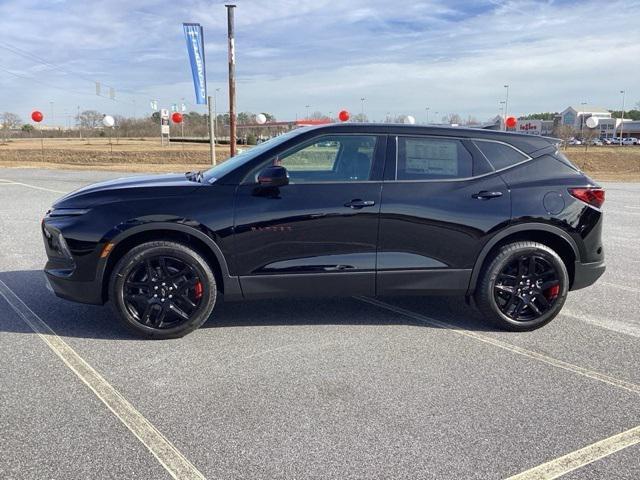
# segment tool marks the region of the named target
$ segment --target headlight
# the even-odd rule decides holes
[[[49,217],[73,216],[83,215],[90,211],[90,209],[65,208],[59,208],[57,209],[53,209],[48,212]]]

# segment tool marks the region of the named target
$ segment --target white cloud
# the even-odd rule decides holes
[[[468,1],[408,1],[401,4],[384,0],[352,0],[338,3],[325,0],[248,0],[239,2],[236,12],[238,100],[240,110],[271,111],[280,119],[304,114],[304,104],[325,112],[344,107],[359,112],[361,96],[367,97],[366,109],[372,118],[383,119],[386,113],[411,113],[422,119],[426,105],[442,114],[455,112],[485,118],[496,113],[507,82],[510,86],[510,110],[514,113],[563,109],[566,105],[585,101],[617,109],[620,89],[626,89],[632,103],[640,99],[639,77],[640,33],[637,22],[638,1],[584,2],[515,0],[504,2]],[[133,97],[142,106],[152,97],[168,104],[194,96],[180,22],[198,21],[204,24],[210,87],[224,87],[226,80],[226,13],[222,2],[201,1],[162,3],[146,0],[135,2],[135,11],[123,0],[88,4],[77,0],[50,5],[32,0],[12,0],[0,3],[0,14],[5,28],[0,33],[0,67],[32,76],[61,90],[19,79],[0,69],[1,110],[15,110],[25,117],[34,105],[52,100],[69,109],[79,105],[131,113]],[[94,78],[115,87],[120,102],[114,103],[92,96]],[[35,58],[2,49],[2,45],[13,45],[63,67],[57,70],[41,64]],[[225,95],[220,95],[220,111],[226,107]],[[141,92],[136,97],[127,95],[125,91]]]

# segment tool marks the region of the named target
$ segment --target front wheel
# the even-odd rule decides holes
[[[514,242],[500,247],[484,270],[475,294],[476,304],[485,318],[501,328],[513,331],[524,331],[536,329],[551,321],[560,311],[565,301],[569,286],[569,277],[564,263],[555,251],[545,245],[535,242]]]
[[[121,321],[129,329],[138,335],[160,339],[181,337],[201,326],[208,318],[212,312],[216,301],[216,281],[210,266],[197,252],[187,246],[178,243],[166,241],[153,241],[136,246],[119,260],[112,273],[110,281],[110,297]]]

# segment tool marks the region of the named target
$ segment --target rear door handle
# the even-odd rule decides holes
[[[503,193],[499,191],[481,191],[472,195],[472,198],[477,199],[483,200],[487,200],[493,198],[502,197]]]
[[[374,206],[376,201],[368,200],[354,199],[344,204],[345,207],[349,207],[355,209],[360,209],[366,207]]]

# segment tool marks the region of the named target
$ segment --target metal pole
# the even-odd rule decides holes
[[[228,50],[229,84],[229,105],[230,127],[230,156],[233,157],[236,153],[236,104],[235,81],[235,49],[234,26],[234,10],[236,5],[229,4],[224,6],[227,8],[228,32]]]
[[[506,118],[508,115],[508,109],[509,89],[509,85],[504,85],[504,87],[506,90],[506,95],[504,111],[505,123],[505,131],[506,129]]]
[[[77,124],[79,132],[79,138],[82,139],[82,128],[80,116],[80,106],[77,106]]]
[[[364,112],[364,103],[366,99],[367,98],[363,97],[361,99],[361,122],[363,122],[365,121]]]
[[[621,117],[620,132],[620,136],[619,145],[622,146],[623,130],[624,121],[625,97],[625,91],[621,89],[620,93],[622,94],[622,108]]]
[[[582,113],[581,118],[581,139],[584,143],[584,133],[585,115],[584,107],[586,104],[586,102],[581,102]]]
[[[208,96],[208,104],[209,124],[210,156],[212,165],[216,165],[215,140],[215,115],[214,117],[215,106],[211,96]]]
[[[430,107],[426,107],[426,124],[429,124],[429,113]]]

